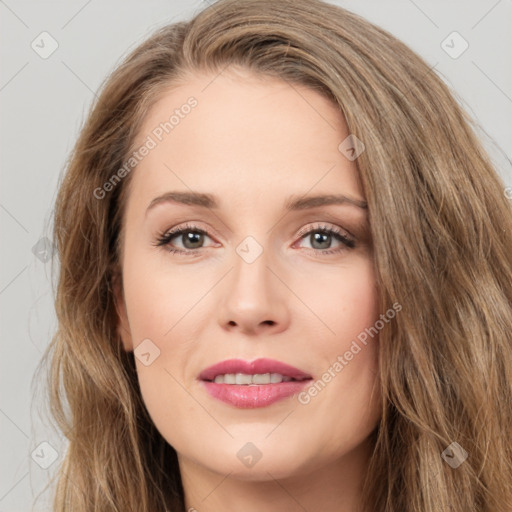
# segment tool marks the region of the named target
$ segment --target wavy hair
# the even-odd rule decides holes
[[[50,412],[70,443],[56,478],[54,505],[55,512],[124,512],[185,511],[185,503],[176,452],[157,431],[145,408],[138,385],[133,353],[122,350],[113,290],[120,277],[121,226],[131,174],[100,200],[95,194],[124,164],[145,116],[158,97],[196,72],[220,73],[229,66],[240,66],[259,74],[306,86],[329,98],[344,117],[350,133],[362,140],[366,148],[356,161],[368,205],[376,275],[382,312],[398,301],[403,311],[379,333],[380,386],[383,398],[382,418],[374,434],[374,448],[365,480],[362,507],[381,512],[510,512],[512,505],[512,210],[495,167],[476,135],[476,125],[432,68],[419,56],[385,30],[344,9],[316,0],[220,0],[195,15],[192,20],[164,26],[128,55],[104,83],[76,142],[56,198],[53,235],[60,265],[55,301],[58,327],[47,349]],[[440,455],[454,441],[468,453],[467,459],[455,470]]]

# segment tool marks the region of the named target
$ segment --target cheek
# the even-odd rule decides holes
[[[300,397],[299,401],[311,415],[317,418],[332,417],[341,418],[331,429],[326,429],[326,435],[332,435],[332,446],[336,446],[341,442],[338,436],[339,430],[347,434],[345,441],[351,440],[355,443],[361,433],[368,434],[380,415],[380,401],[378,381],[378,331],[375,327],[380,314],[378,295],[372,261],[368,258],[359,260],[349,267],[340,269],[328,276],[314,278],[315,286],[308,287],[311,307],[329,330],[322,328],[322,342],[316,345],[315,350],[318,363],[315,384]]]
[[[204,295],[205,285],[204,278],[191,271],[180,272],[166,262],[167,255],[163,249],[159,249],[159,253],[155,256],[154,252],[142,251],[132,253],[124,262],[124,285],[128,314],[130,321],[130,329],[134,335],[134,346],[144,338],[149,338],[161,345],[172,337],[176,326],[185,318],[199,299]]]
[[[373,329],[379,317],[379,302],[372,260],[361,260],[359,265],[345,275],[343,281],[339,283],[341,290],[338,308],[332,307],[331,312],[335,327],[337,341],[329,345],[330,361],[338,360],[339,355],[343,356],[345,366],[343,371],[347,371],[350,364],[351,370],[346,372],[344,386],[357,390],[358,394],[368,392],[369,386],[373,386],[375,376],[377,372],[378,334]],[[374,333],[369,337],[368,332]]]
[[[328,272],[323,272],[314,273],[314,278],[306,280],[302,279],[297,282],[298,295],[305,298],[305,302],[316,318],[312,320],[322,334],[323,342],[321,346],[330,354],[339,352],[369,326],[373,325],[378,318],[379,310],[378,291],[376,287],[372,260],[368,258],[354,258],[350,265],[333,269]]]
[[[330,316],[334,319],[336,332],[339,337],[344,340],[353,338],[366,328],[371,325],[376,321],[379,309],[378,304],[377,290],[375,284],[375,280],[370,262],[364,262],[359,268],[355,269],[351,272],[347,272],[343,279],[339,281],[339,300],[331,302],[329,312]]]
[[[151,258],[147,253],[133,249],[124,262],[124,290],[130,330],[132,336],[137,374],[143,399],[149,413],[156,425],[165,426],[165,430],[172,430],[176,424],[175,412],[176,408],[185,413],[193,408],[194,403],[189,394],[180,384],[184,382],[183,373],[186,369],[194,344],[196,326],[200,323],[195,320],[201,309],[201,303],[194,307],[204,294],[205,284],[204,278],[191,272],[181,273],[173,269],[172,274],[161,261],[165,262],[166,253],[161,254],[163,259],[152,257],[158,263],[148,264]]]

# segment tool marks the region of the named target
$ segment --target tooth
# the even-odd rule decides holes
[[[239,385],[247,385],[252,383],[252,375],[245,374],[241,373],[237,373],[236,376],[236,384]]]
[[[281,374],[275,373],[271,373],[270,376],[270,382],[273,383],[279,383],[283,381],[283,377]]]
[[[292,381],[293,378],[276,373],[256,374],[248,374],[238,373],[236,374],[222,374],[215,376],[213,381],[216,383],[243,385],[262,385],[273,384]]]
[[[268,384],[271,382],[270,373],[265,373],[267,374],[256,374],[252,376],[252,380],[253,384]]]
[[[236,378],[235,374],[225,374],[224,377],[224,383],[227,384],[235,384],[236,382]]]

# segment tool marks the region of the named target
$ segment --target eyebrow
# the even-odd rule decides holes
[[[363,209],[367,209],[367,203],[366,201],[340,194],[335,195],[331,194],[331,195],[301,196],[297,198],[292,196],[287,202],[284,208],[289,211],[300,210],[326,205],[349,204]]]
[[[355,206],[362,209],[367,209],[367,203],[366,201],[340,194],[330,194],[328,195],[302,196],[293,196],[289,198],[285,204],[285,210],[292,211],[308,209],[328,205],[339,205],[346,204]],[[212,209],[219,209],[219,203],[213,195],[207,193],[170,191],[153,199],[146,210],[146,215],[151,209],[160,204],[165,203],[174,203],[197,206]]]

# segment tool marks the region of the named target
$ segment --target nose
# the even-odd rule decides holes
[[[278,270],[274,268],[265,249],[258,258],[250,263],[235,253],[233,262],[234,268],[227,276],[220,291],[219,303],[217,312],[219,325],[224,329],[249,335],[268,334],[275,334],[288,329],[290,318],[289,306],[290,302],[289,290],[278,275]]]

